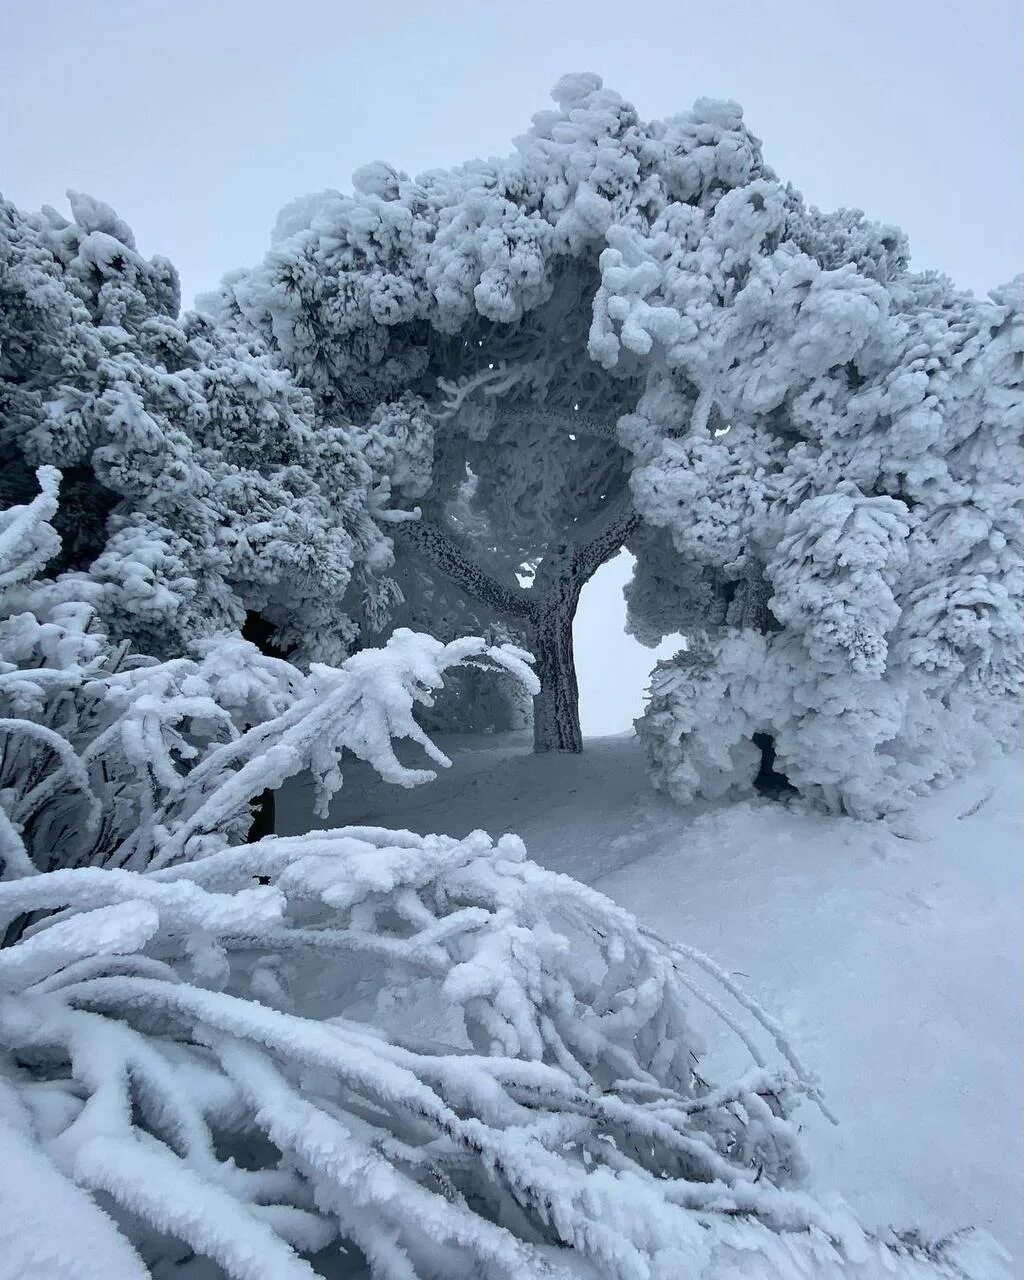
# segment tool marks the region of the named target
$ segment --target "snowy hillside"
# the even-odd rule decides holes
[[[1018,1121],[1024,1110],[1024,931],[1020,908],[1023,874],[1019,759],[1008,760],[920,803],[910,820],[890,825],[832,818],[802,807],[763,802],[678,809],[650,793],[636,739],[629,735],[591,740],[583,756],[534,756],[525,737],[509,736],[444,741],[454,766],[427,787],[406,792],[381,783],[353,763],[328,823],[379,823],[420,832],[518,831],[536,861],[597,886],[664,935],[699,946],[732,971],[777,1014],[823,1082],[838,1130],[807,1108],[803,1119],[814,1184],[840,1191],[870,1224],[916,1225],[934,1233],[969,1223],[985,1226],[1019,1258],[1024,1257],[1024,1146]],[[295,784],[280,807],[279,830],[297,834],[311,823],[311,795]]]

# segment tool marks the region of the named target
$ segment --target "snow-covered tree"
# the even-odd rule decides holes
[[[582,582],[625,542],[639,559],[630,599],[633,631],[647,642],[674,631],[708,631],[730,715],[646,734],[657,771],[664,733],[703,757],[743,756],[729,778],[748,786],[768,750],[797,788],[866,813],[956,769],[960,740],[1006,736],[1006,701],[1021,689],[1021,282],[979,301],[936,274],[911,274],[905,237],[854,212],[819,213],[768,168],[735,103],[701,100],[686,114],[648,123],[594,75],[572,75],[555,86],[556,109],[539,113],[512,157],[411,178],[384,163],[359,170],[351,194],[328,191],[285,209],[263,265],[231,276],[209,306],[229,325],[267,341],[327,411],[388,427],[408,461],[397,489],[422,516],[402,526],[397,569],[409,610],[435,609],[471,630],[499,620],[536,652],[543,691],[535,712],[538,747],[579,748],[570,625]]]
[[[72,222],[50,209],[29,216],[0,201],[0,501],[21,502],[32,496],[36,465],[58,465],[64,474],[64,499],[57,520],[65,547],[57,568],[86,570],[105,590],[96,604],[112,632],[151,654],[177,654],[194,638],[242,625],[248,611],[269,623],[278,646],[303,659],[340,660],[369,623],[383,616],[396,589],[386,574],[391,546],[375,516],[386,515],[387,496],[348,431],[316,417],[309,393],[299,390],[254,337],[228,333],[195,312],[178,319],[178,279],[167,260],[141,258],[129,228],[105,204],[71,192]]]
[[[330,192],[298,202],[280,215],[273,248],[261,269],[233,274],[205,305],[242,332],[257,331],[314,394],[322,412],[340,412],[352,423],[402,421],[403,445],[418,461],[393,488],[421,517],[397,527],[397,571],[411,623],[445,616],[453,628],[505,627],[535,653],[542,690],[533,710],[537,748],[578,750],[581,744],[570,627],[583,584],[629,538],[637,523],[628,484],[629,454],[616,439],[616,419],[635,404],[643,384],[640,369],[604,370],[586,350],[605,231],[647,196],[658,200],[658,148],[629,106],[587,78],[564,80],[558,91],[562,109],[539,116],[515,159],[423,175],[414,182],[384,163],[369,165],[355,174],[353,195]]]

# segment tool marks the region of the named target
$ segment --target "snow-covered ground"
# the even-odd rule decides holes
[[[583,756],[533,756],[523,737],[442,740],[454,766],[428,786],[406,792],[379,782],[356,762],[332,808],[329,825],[372,822],[421,832],[518,831],[536,860],[601,888],[661,933],[697,945],[731,970],[778,1015],[821,1078],[839,1128],[807,1109],[805,1136],[815,1184],[840,1190],[869,1224],[917,1225],[932,1233],[971,1223],[986,1227],[1022,1261],[1024,1246],[1024,853],[1019,759],[1003,760],[973,778],[920,802],[913,814],[893,826],[826,817],[803,808],[764,801],[679,809],[648,790],[637,740],[631,735],[589,740]],[[309,791],[295,783],[280,801],[279,830],[286,835],[313,826]]]

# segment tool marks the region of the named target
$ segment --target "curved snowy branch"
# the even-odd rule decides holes
[[[846,1210],[793,1188],[802,1167],[790,1109],[815,1089],[776,1025],[704,956],[661,944],[603,895],[531,863],[516,837],[463,839],[351,828],[233,848],[156,872],[76,870],[0,884],[0,921],[27,912],[47,913],[0,956],[0,1083],[18,1114],[37,1116],[7,1154],[29,1187],[74,1207],[77,1188],[103,1192],[123,1236],[94,1239],[110,1265],[158,1236],[164,1265],[195,1252],[241,1280],[320,1275],[317,1258],[330,1243],[353,1251],[379,1280],[472,1276],[474,1280],[677,1277],[680,1267],[707,1280],[727,1280],[755,1258],[765,1275],[812,1274],[821,1280],[996,1280],[1000,1254],[981,1237],[926,1245],[915,1239],[867,1237]],[[691,1022],[693,963],[720,988],[709,1007],[734,1005],[726,1020],[755,1047],[751,1068],[717,1087],[702,1080]],[[359,965],[356,987],[339,980],[338,954]]]
[[[512,588],[497,581],[480,566],[452,535],[435,522],[425,519],[421,515],[420,519],[403,523],[395,529],[393,536],[398,540],[406,540],[413,546],[452,582],[499,613],[514,618],[527,617],[531,610],[531,600],[528,592],[521,588]]]

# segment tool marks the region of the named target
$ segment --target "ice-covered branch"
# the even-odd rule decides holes
[[[0,574],[25,563],[0,596],[0,878],[85,864],[141,868],[169,863],[245,837],[252,799],[305,768],[314,774],[322,808],[342,783],[341,757],[347,751],[368,762],[388,780],[407,787],[432,779],[435,772],[401,763],[394,743],[409,739],[442,767],[449,762],[416,721],[417,709],[430,706],[449,669],[466,664],[511,676],[533,695],[538,687],[527,653],[467,636],[447,644],[400,628],[381,649],[365,649],[337,667],[314,663],[308,675],[279,658],[268,657],[237,635],[220,635],[198,643],[194,655],[161,662],[138,658],[126,661],[124,646],[110,643],[90,606],[65,598],[76,586],[30,581],[42,566],[37,551],[57,538],[47,519],[54,511],[56,478],[41,474],[48,487],[30,506],[0,513],[0,529],[21,531],[0,544]]]
[[[438,421],[444,421],[455,417],[467,401],[478,391],[485,397],[491,398],[503,396],[515,387],[530,380],[532,372],[529,366],[508,366],[503,362],[496,367],[490,367],[455,380],[439,378],[437,384],[443,396],[442,406],[433,415]]]
[[[116,1259],[139,1257],[158,1269],[197,1253],[233,1278],[332,1275],[493,1280],[696,1276],[724,1280],[755,1258],[766,1276],[995,1279],[999,1253],[981,1237],[953,1237],[939,1245],[866,1236],[842,1206],[824,1205],[794,1187],[802,1167],[789,1110],[814,1088],[773,1022],[704,956],[660,943],[604,896],[531,863],[516,837],[457,839],[351,828],[233,848],[159,871],[137,873],[85,868],[0,884],[0,926],[28,912],[46,913],[0,956],[0,1100],[21,1126],[4,1163],[23,1173],[29,1219],[56,1204],[83,1205],[78,1189],[102,1193],[121,1234],[91,1237],[112,1274],[137,1274]],[[691,1019],[696,990],[751,1047],[749,1070],[715,1087],[694,1070],[699,1058]],[[26,1231],[18,1240],[29,1262],[45,1257],[45,1242]]]
[[[529,593],[521,588],[510,587],[496,580],[474,560],[469,552],[460,545],[458,541],[435,521],[422,518],[404,523],[394,531],[395,540],[406,540],[421,553],[452,582],[499,613],[514,618],[528,616],[531,605]]]

